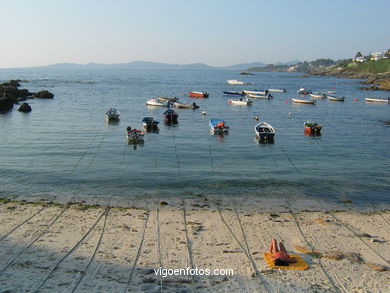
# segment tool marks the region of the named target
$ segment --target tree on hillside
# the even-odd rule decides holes
[[[357,52],[355,56],[355,59],[359,57],[363,57],[363,56],[361,52]]]
[[[326,67],[334,64],[335,63],[334,60],[330,59],[331,58],[327,59],[321,58],[323,59],[318,59],[310,62],[311,65],[316,66],[324,66]]]
[[[390,49],[387,49],[387,50],[384,55],[389,58],[390,58]]]

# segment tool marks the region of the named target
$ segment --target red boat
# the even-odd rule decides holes
[[[193,91],[189,92],[189,97],[200,98],[208,98],[209,94],[206,92],[200,92]]]
[[[320,124],[308,121],[304,123],[304,133],[307,135],[321,135],[321,131],[322,127]]]

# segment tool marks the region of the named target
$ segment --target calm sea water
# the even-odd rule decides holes
[[[5,194],[53,196],[68,198],[76,195],[88,197],[144,197],[195,194],[266,196],[305,195],[333,200],[346,199],[368,203],[390,202],[390,128],[378,120],[390,120],[390,105],[365,103],[363,97],[368,96],[386,97],[383,92],[362,92],[357,80],[322,77],[302,78],[292,73],[257,73],[253,76],[239,76],[237,71],[198,71],[86,70],[0,70],[0,80],[20,78],[29,81],[21,86],[32,91],[46,89],[56,94],[53,100],[30,100],[33,112],[26,114],[15,111],[0,115],[0,193]],[[175,95],[188,102],[195,101],[183,95],[190,90],[208,91],[211,98],[195,100],[200,106],[198,110],[179,109],[179,123],[174,126],[164,125],[162,114],[166,109],[145,107],[146,98],[158,95],[167,96]],[[286,88],[287,93],[275,93],[273,100],[255,100],[251,107],[229,105],[222,91],[263,88]],[[296,96],[295,91],[303,86],[319,91],[335,90],[337,95],[346,95],[345,103],[321,100],[315,105],[296,105],[284,100]],[[141,129],[144,116],[151,116],[160,121],[160,132],[146,134],[144,145],[128,145],[125,136],[126,125]],[[255,139],[254,116],[273,125],[277,132],[274,144],[258,144]],[[210,135],[208,124],[209,118],[224,118],[232,128],[229,134],[223,137]],[[307,119],[323,124],[322,137],[309,137],[303,134],[303,124]],[[120,123],[108,125],[103,116],[109,107],[117,107],[122,113]],[[254,86],[233,86],[226,83],[226,79],[238,79],[255,82]],[[200,114],[206,110],[206,117]]]

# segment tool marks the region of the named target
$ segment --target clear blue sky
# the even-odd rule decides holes
[[[328,57],[336,59],[351,57],[359,50],[365,54],[390,48],[390,0],[363,1],[341,0],[316,1],[302,0],[279,0],[275,1],[249,0],[141,0],[137,1],[127,0],[16,0],[1,2],[0,28],[2,39],[0,46],[0,68],[13,67],[23,67],[66,62],[81,63],[97,62],[102,63],[120,63],[140,60],[184,64],[200,62],[218,66],[230,65],[244,62],[261,61],[267,63],[283,62],[291,60],[311,60],[322,57]]]

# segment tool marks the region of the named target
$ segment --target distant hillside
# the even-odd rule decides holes
[[[215,69],[215,67],[209,66],[205,64],[200,63],[188,64],[184,65],[164,63],[153,62],[143,61],[133,61],[135,62],[123,63],[111,64],[93,63],[89,63],[84,65],[80,64],[68,63],[55,64],[46,66],[40,66],[40,68],[47,68],[70,69],[82,69],[80,68],[89,69],[135,69],[152,70],[156,69],[185,70],[194,70]]]
[[[250,71],[254,71],[277,72],[303,72],[308,73],[315,72],[332,65],[335,64],[335,61],[331,59],[318,59],[313,61],[308,62],[308,61],[292,63],[296,61],[291,61],[283,64],[277,63],[279,64],[269,64],[265,67],[253,67],[246,70]]]
[[[267,64],[260,62],[252,62],[250,63],[243,63],[229,66],[225,67],[221,67],[224,69],[233,70],[245,70],[252,67],[259,67],[259,68],[267,66],[265,65]]]
[[[129,69],[152,70],[213,70],[217,69],[232,70],[244,70],[249,67],[255,66],[262,67],[266,66],[266,64],[261,62],[257,62],[237,64],[229,66],[224,67],[220,67],[212,66],[205,64],[201,63],[185,64],[175,64],[155,62],[145,61],[133,61],[135,62],[110,64],[98,63],[79,64],[73,63],[62,63],[54,64],[43,66],[37,66],[33,68],[65,69]]]

